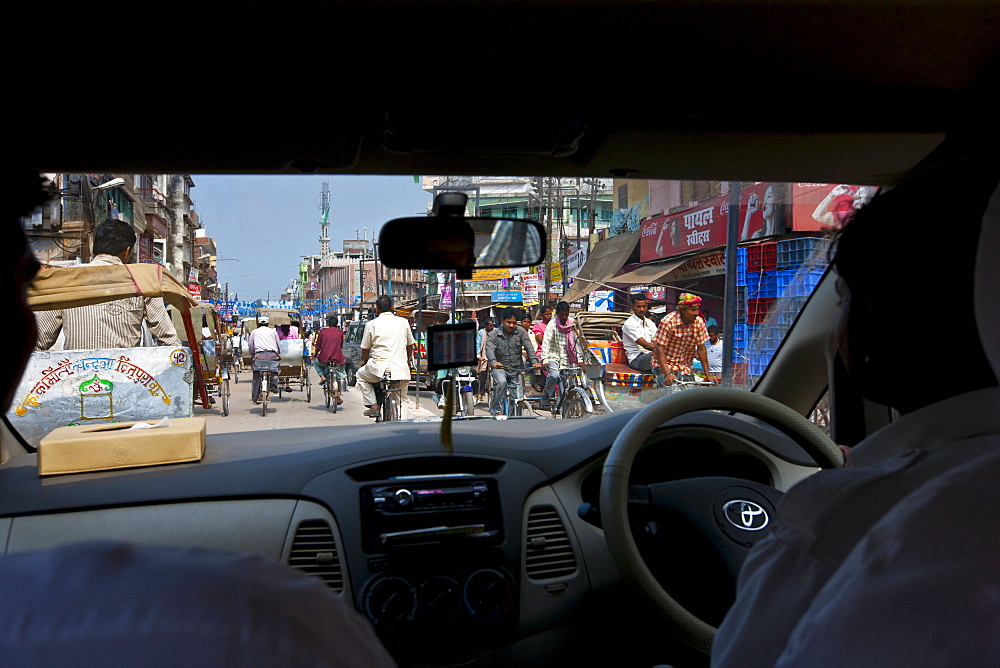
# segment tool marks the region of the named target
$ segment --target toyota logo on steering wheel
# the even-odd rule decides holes
[[[768,524],[769,518],[765,509],[758,504],[747,500],[733,500],[724,505],[723,512],[728,522],[739,529],[749,531],[758,531],[764,529]]]

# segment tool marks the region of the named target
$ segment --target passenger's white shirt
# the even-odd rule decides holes
[[[723,360],[723,343],[721,338],[713,345],[710,340],[706,340],[705,343],[709,368],[709,372],[714,373],[721,373]]]
[[[146,546],[124,543],[77,543],[47,551],[18,553],[0,558],[0,656],[5,666],[387,666],[394,664],[367,621],[352,608],[349,597],[337,596],[318,579],[258,556],[162,545]]]
[[[781,501],[774,531],[752,550],[740,573],[737,600],[716,634],[712,655],[713,665],[732,666],[816,665],[943,666],[1000,665],[1000,462],[1000,387],[957,396],[903,416],[853,448],[850,467],[820,473],[796,485]]]
[[[381,377],[387,367],[390,371],[390,379],[395,380],[409,380],[410,376],[407,346],[415,343],[407,320],[388,312],[383,312],[374,319],[366,323],[360,347],[364,349],[370,349],[369,360],[366,366],[373,375]]]
[[[649,318],[640,319],[634,312],[622,325],[623,339],[623,344],[627,357],[630,363],[636,356],[650,351],[637,344],[636,342],[640,337],[651,343],[654,336],[657,330],[657,325]]]
[[[262,351],[268,351],[276,353],[280,353],[280,343],[277,332],[274,328],[267,326],[262,326],[255,329],[248,337],[248,343],[251,354],[255,354]]]

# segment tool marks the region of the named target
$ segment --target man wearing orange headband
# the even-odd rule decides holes
[[[654,350],[654,358],[663,373],[663,383],[671,386],[676,378],[692,375],[691,362],[697,356],[706,372],[706,381],[719,382],[708,370],[709,366],[704,341],[709,337],[704,321],[700,316],[702,298],[689,293],[682,293],[678,300],[677,309],[668,315],[661,321],[653,338]]]

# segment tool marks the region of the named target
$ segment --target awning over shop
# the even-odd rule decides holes
[[[606,282],[620,270],[634,250],[639,241],[640,236],[638,232],[625,232],[603,240],[597,243],[583,266],[573,280],[573,284],[562,297],[562,301],[571,302],[576,301],[592,291],[603,287]]]
[[[682,259],[676,259],[644,265],[630,272],[609,278],[606,282],[613,285],[645,285],[651,283],[655,283],[681,265],[688,259],[684,258]]]
[[[665,280],[676,281],[689,280],[724,274],[725,270],[725,250],[721,248],[715,248],[703,252],[659,262],[646,264],[630,272],[609,278],[607,283],[617,286],[634,285],[663,284]]]

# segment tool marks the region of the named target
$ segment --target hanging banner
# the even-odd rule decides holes
[[[512,274],[512,270],[509,268],[495,268],[491,269],[478,269],[473,271],[472,277],[471,281],[495,281],[510,278]]]
[[[614,290],[596,290],[591,293],[590,306],[590,311],[609,312],[613,312],[614,306]]]
[[[447,309],[451,309],[453,300],[452,297],[452,286],[447,283],[440,286],[440,299],[439,308],[443,310]]]
[[[562,266],[560,262],[550,262],[550,275],[549,279],[550,283],[554,285],[562,282],[563,278]]]
[[[566,262],[566,272],[568,277],[575,277],[583,266],[586,261],[589,252],[585,249],[579,249],[568,256]]]
[[[522,276],[522,294],[525,303],[529,302],[537,303],[539,296],[539,290],[540,282],[538,274],[526,274]]]

